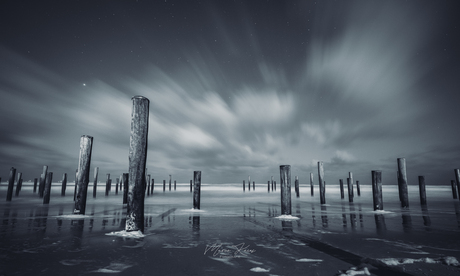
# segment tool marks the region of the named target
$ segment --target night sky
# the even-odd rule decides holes
[[[171,176],[179,182],[189,182],[195,170],[202,171],[202,183],[239,183],[251,176],[251,181],[266,183],[272,175],[279,182],[279,165],[289,164],[302,183],[309,183],[309,173],[313,172],[317,183],[317,161],[324,161],[325,183],[336,184],[340,178],[346,179],[350,170],[362,184],[371,184],[371,170],[382,170],[382,184],[396,184],[397,158],[406,157],[408,184],[417,184],[418,175],[425,175],[427,185],[449,185],[455,169],[460,167],[459,113],[460,109],[460,30],[458,1],[204,1],[171,1],[13,1],[0,2],[0,127],[0,177],[6,182],[11,167],[16,167],[26,181],[40,176],[43,165],[48,165],[56,182],[66,173],[72,182],[78,162],[80,136],[94,136],[91,165],[91,180],[97,165],[102,182],[108,172],[114,178],[128,171],[128,158],[132,97],[140,94],[150,99],[148,171],[158,184]]]

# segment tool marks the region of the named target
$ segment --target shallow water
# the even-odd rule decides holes
[[[362,274],[367,270],[374,275],[394,275],[398,272],[416,275],[457,275],[460,271],[455,261],[460,259],[460,201],[453,199],[450,186],[427,186],[427,207],[420,206],[417,186],[409,186],[410,208],[401,210],[396,186],[383,186],[384,212],[373,212],[371,186],[361,185],[361,196],[355,195],[353,204],[348,202],[348,196],[341,200],[338,185],[328,185],[326,189],[326,205],[319,204],[319,191],[315,188],[315,195],[311,197],[309,185],[301,185],[300,197],[296,198],[292,188],[292,215],[300,219],[284,220],[280,218],[280,190],[267,192],[267,184],[258,184],[254,190],[242,192],[242,184],[212,185],[201,185],[201,211],[192,210],[192,195],[187,184],[178,184],[176,191],[162,190],[162,185],[156,185],[153,194],[145,197],[145,237],[134,237],[112,234],[124,230],[126,208],[122,204],[121,192],[116,195],[113,187],[108,197],[104,195],[106,185],[99,185],[96,199],[92,199],[92,186],[88,190],[86,216],[73,216],[73,185],[67,187],[67,196],[60,197],[60,184],[53,184],[50,203],[46,206],[26,182],[18,197],[13,196],[12,202],[0,201],[0,266],[0,275],[76,275],[108,273],[150,275],[225,275],[261,273],[267,275],[300,275],[307,271],[312,275],[337,275],[355,266]],[[0,186],[0,197],[6,198],[6,185]]]

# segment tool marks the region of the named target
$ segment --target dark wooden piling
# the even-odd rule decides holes
[[[270,181],[267,181],[267,185],[268,193],[270,192]]]
[[[65,196],[66,187],[67,185],[67,173],[65,173],[64,172],[62,181],[61,186],[61,196]]]
[[[150,184],[151,186],[150,182],[151,176],[149,173],[147,176],[147,193],[149,196],[150,192]]]
[[[341,200],[342,199],[344,199],[344,192],[343,179],[339,179],[340,187]]]
[[[176,191],[176,180],[174,180],[174,191]]]
[[[347,178],[348,195],[349,201],[349,202],[353,202],[354,198],[353,197],[353,187],[351,183],[351,179],[349,178]]]
[[[200,209],[200,204],[201,186],[201,171],[194,171],[194,184],[193,203],[193,209]]]
[[[122,176],[123,182],[123,204],[127,204],[128,200],[128,196],[129,182],[129,173],[123,173],[123,178]]]
[[[253,191],[255,191],[255,181],[253,181]]]
[[[248,176],[248,190],[251,191],[251,185],[250,176]]]
[[[39,188],[39,197],[42,198],[43,198],[44,189],[46,176],[47,176],[48,166],[43,166],[43,172],[40,177]]]
[[[373,199],[374,211],[379,210],[383,210],[382,188],[382,182],[381,171],[373,171],[371,172],[372,176],[372,185]]]
[[[88,187],[90,172],[90,167],[92,150],[93,136],[83,135],[80,141],[80,149],[77,179],[77,194],[75,202],[74,214],[79,214],[84,215],[86,210],[87,191]]]
[[[166,187],[166,183],[164,179],[163,181],[163,192],[165,192]]]
[[[154,188],[154,180],[152,177],[151,184],[151,194],[153,194]]]
[[[354,185],[353,176],[352,172],[349,172],[349,176],[352,190],[351,188],[351,190],[353,198],[354,198]]]
[[[75,178],[74,193],[74,199],[72,200],[76,201],[77,192],[78,180],[78,170],[77,168],[75,174]]]
[[[281,165],[280,167],[281,199],[281,214],[284,215],[291,215],[291,176],[290,165]]]
[[[310,184],[311,192],[311,196],[314,196],[314,186],[313,173],[310,173]]]
[[[458,198],[460,201],[460,169],[455,169],[454,171],[455,175],[456,184],[457,186]]]
[[[49,204],[50,200],[51,186],[52,182],[52,178],[53,174],[52,172],[48,172],[46,177],[45,180],[44,194],[43,199],[43,204]]]
[[[276,192],[276,186],[277,188],[276,183],[276,179],[274,182],[274,189]]]
[[[407,179],[406,164],[405,158],[399,158],[397,159],[398,165],[399,175],[399,179],[398,183],[400,183],[401,195],[401,207],[406,208],[410,207],[409,206],[408,191],[407,183]]]
[[[126,224],[125,231],[144,231],[144,216],[145,174],[147,155],[148,142],[149,108],[149,101],[146,97],[139,96],[132,97],[133,103],[131,121],[131,129],[129,155],[129,173],[128,198],[127,209]]]
[[[360,196],[360,188],[359,181],[356,181],[357,195]]]
[[[6,199],[7,201],[11,201],[12,199],[14,184],[15,179],[16,175],[16,170],[13,166],[10,170],[9,178],[8,183],[7,197]]]
[[[320,203],[322,204],[326,204],[325,194],[325,190],[324,175],[323,161],[319,161],[318,164],[318,174],[320,193]]]
[[[296,196],[298,199],[300,195],[299,186],[299,181],[298,176],[295,176],[295,188]]]
[[[243,180],[243,191],[245,191],[245,180]]]
[[[273,176],[271,176],[271,191],[274,191],[274,183]]]
[[[171,175],[169,175],[170,179],[169,180],[169,191],[171,191],[171,183],[172,185],[171,180]]]
[[[190,190],[191,194],[193,190],[192,181],[193,180],[190,180]]]
[[[98,173],[99,169],[97,166],[94,171],[94,175],[93,190],[93,198],[96,198],[97,191],[97,187]]]
[[[116,178],[116,183],[115,194],[118,195],[118,190],[119,182],[119,178]]]
[[[105,196],[108,196],[109,195],[110,187],[110,174],[107,174],[106,185]]]
[[[425,177],[423,176],[418,176],[419,184],[419,192],[421,205],[427,205],[426,192],[425,181]]]
[[[452,188],[453,199],[457,199],[457,190],[455,180],[451,180],[451,184]]]
[[[36,193],[37,189],[37,185],[38,179],[36,178],[34,178],[33,191],[33,193]]]
[[[22,173],[18,173],[18,177],[16,186],[15,195],[16,197],[19,196],[19,193],[21,189],[22,185]]]

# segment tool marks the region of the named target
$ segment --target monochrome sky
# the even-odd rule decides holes
[[[157,184],[171,177],[179,182],[188,182],[196,169],[202,171],[202,183],[239,183],[251,176],[252,182],[265,183],[272,176],[279,181],[279,165],[290,164],[292,177],[298,175],[301,183],[308,183],[310,172],[314,173],[317,185],[317,161],[323,161],[326,183],[336,184],[353,172],[355,180],[369,185],[372,170],[382,170],[383,184],[396,184],[397,158],[406,157],[409,184],[417,184],[418,175],[425,175],[427,184],[448,185],[460,163],[459,117],[460,91],[460,30],[457,1],[206,1],[183,0],[139,1],[3,1],[0,5],[0,130],[0,175],[5,182],[12,166],[23,173],[25,181],[39,176],[45,164],[58,180],[67,172],[71,182],[78,164],[79,142],[82,135],[94,136],[91,169],[98,166],[102,177],[109,173],[115,178],[127,171],[132,97],[140,94],[150,100],[149,134],[147,168]]]

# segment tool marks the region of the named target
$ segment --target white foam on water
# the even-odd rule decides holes
[[[353,267],[348,270],[339,274],[339,276],[349,276],[358,275],[371,275],[367,267],[362,267],[364,268],[359,269],[355,267]]]
[[[281,215],[277,217],[274,217],[281,220],[298,220],[301,218],[290,215]]]
[[[290,240],[289,242],[292,244],[296,245],[300,245],[301,246],[306,245],[306,244],[297,240]]]
[[[94,217],[90,215],[75,214],[71,214],[69,215],[63,215],[53,216],[54,218],[69,219],[82,219]]]
[[[296,259],[296,262],[321,262],[324,260],[318,259],[313,259],[303,258],[301,259]]]
[[[78,265],[82,263],[90,262],[94,262],[90,260],[68,259],[69,260],[67,260],[62,260],[58,262],[62,264],[62,265],[71,266]]]
[[[132,266],[132,265],[125,264],[121,263],[112,263],[108,266],[91,272],[104,273],[119,273],[128,268]]]
[[[190,208],[192,209],[183,209],[179,211],[188,212],[206,212],[205,210]]]
[[[228,258],[214,257],[208,257],[211,258],[213,260],[219,261],[231,266],[235,266],[234,265],[231,261],[232,258]]]
[[[253,267],[255,268],[251,268],[250,271],[255,272],[269,272],[270,270],[271,269],[266,269],[259,267]]]
[[[422,258],[418,259],[406,258],[399,259],[395,258],[386,258],[376,259],[387,265],[392,266],[393,266],[418,263],[435,264],[444,264],[452,266],[460,266],[460,264],[456,258],[455,257],[447,256],[448,257],[435,258],[437,259],[429,258]]]
[[[376,210],[374,211],[369,211],[369,213],[380,214],[395,214],[395,212],[383,210]]]
[[[122,230],[122,231],[106,233],[106,235],[111,236],[127,237],[130,238],[142,238],[146,236],[139,230],[137,231],[128,231]]]
[[[275,245],[267,244],[255,243],[256,246],[258,246],[269,249],[279,249],[280,247],[284,245],[285,244],[279,244]]]

